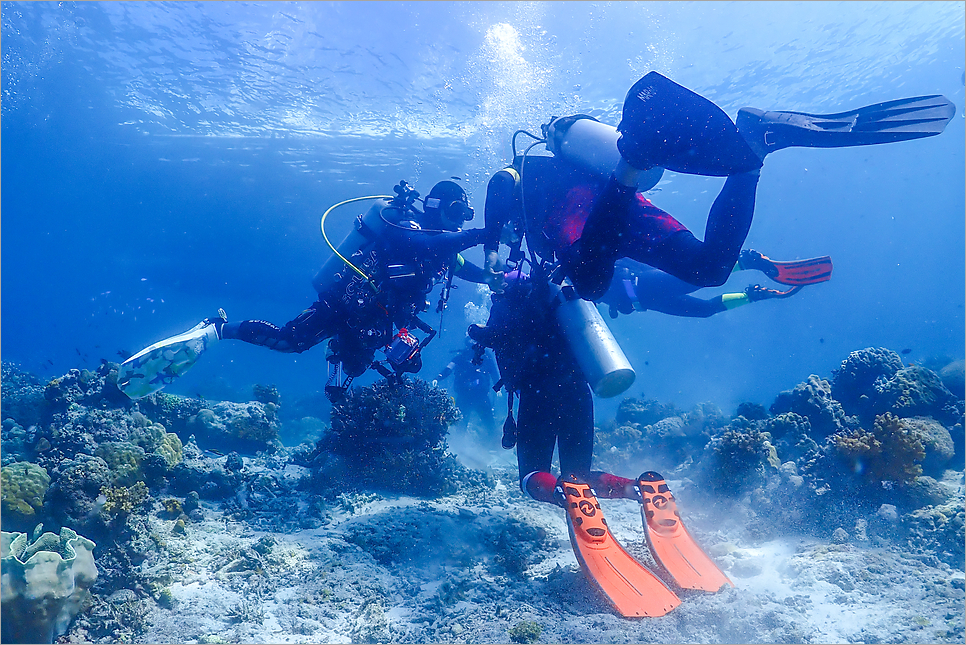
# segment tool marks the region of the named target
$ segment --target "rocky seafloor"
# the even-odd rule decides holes
[[[663,618],[624,620],[597,594],[577,566],[561,508],[528,500],[518,489],[514,456],[473,433],[447,434],[460,413],[448,393],[417,379],[356,389],[324,419],[313,418],[310,405],[287,405],[272,386],[255,386],[250,403],[217,402],[158,393],[132,403],[114,386],[117,366],[107,361],[96,371],[76,370],[47,382],[5,362],[2,373],[3,642],[28,641],[40,633],[57,642],[402,642],[611,642],[964,642],[964,393],[962,360],[910,366],[889,349],[869,348],[852,352],[830,376],[811,375],[792,390],[778,393],[769,408],[746,402],[730,415],[707,403],[687,410],[649,399],[626,398],[613,419],[598,419],[595,467],[628,476],[655,469],[665,474],[688,528],[736,585],[715,594],[678,591],[683,603]],[[33,558],[46,556],[64,577],[75,567],[73,602],[58,604],[54,590],[40,613],[23,588]],[[602,500],[611,531],[631,554],[650,564],[636,501]],[[79,571],[89,540],[97,579]],[[284,446],[278,436],[313,436],[302,445]],[[50,616],[51,626],[23,619]]]

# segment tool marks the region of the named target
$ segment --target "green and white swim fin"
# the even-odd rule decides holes
[[[188,370],[208,348],[212,344],[220,340],[220,327],[228,319],[223,309],[218,309],[218,317],[205,319],[193,328],[183,333],[155,343],[124,361],[119,367],[117,384],[119,389],[131,399],[141,398],[154,392],[173,382]]]

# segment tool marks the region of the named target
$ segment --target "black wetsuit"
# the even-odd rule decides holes
[[[517,419],[517,454],[520,479],[535,471],[550,471],[555,444],[558,450],[561,472],[588,478],[591,472],[594,432],[594,413],[591,389],[575,359],[538,282],[529,280],[516,280],[509,283],[503,294],[493,294],[493,303],[486,326],[487,339],[484,344],[493,348],[503,381],[508,390],[520,391],[519,409]]]
[[[634,311],[645,311],[650,310],[681,317],[708,317],[728,310],[720,295],[707,300],[689,295],[700,288],[647,265],[624,258],[618,260],[613,280],[609,289],[600,301],[610,307],[612,317],[616,317],[616,313],[630,314]]]
[[[388,206],[383,209],[383,216],[389,223],[371,250],[360,258],[353,258],[353,264],[373,279],[375,290],[366,279],[344,266],[341,277],[311,305],[282,328],[260,319],[223,324],[221,336],[267,347],[277,351],[301,353],[330,337],[330,350],[349,376],[360,376],[371,365],[376,349],[386,346],[394,337],[394,328],[411,327],[415,316],[425,309],[427,295],[453,265],[460,277],[475,282],[482,282],[481,269],[464,261],[459,252],[483,242],[484,228],[461,231],[440,231],[438,222],[429,222],[437,228],[418,228],[411,213]]]

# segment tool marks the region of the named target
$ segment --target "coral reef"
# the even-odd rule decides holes
[[[371,386],[351,390],[342,402],[332,405],[332,431],[320,440],[318,450],[325,456],[318,473],[327,485],[342,485],[410,493],[418,495],[431,495],[452,489],[462,468],[446,448],[445,437],[449,426],[458,418],[459,412],[452,399],[445,392],[419,379],[413,379],[395,383],[381,381]]]
[[[665,418],[673,416],[680,416],[682,412],[672,404],[664,404],[652,399],[639,399],[632,397],[622,399],[615,417],[615,423],[619,425],[634,424],[641,426],[651,425]]]
[[[966,510],[963,503],[963,496],[942,505],[931,505],[916,510],[901,518],[901,524],[910,545],[915,553],[930,553],[949,565],[961,567],[965,556],[964,547],[966,543]]]
[[[838,454],[849,462],[852,471],[876,487],[883,481],[890,481],[902,484],[909,484],[922,473],[921,463],[925,456],[925,451],[919,433],[890,412],[876,417],[874,430],[870,432],[863,429],[849,430],[838,433],[831,438]]]
[[[51,480],[46,470],[38,465],[27,462],[19,462],[3,467],[0,472],[2,497],[1,510],[5,528],[14,530],[31,526],[36,523],[35,517],[41,509]]]
[[[622,401],[615,419],[599,428],[595,434],[595,456],[600,466],[616,471],[637,474],[643,469],[666,470],[676,468],[694,455],[699,453],[708,442],[712,431],[727,422],[720,409],[709,403],[698,404],[688,412],[682,412],[672,405],[661,405],[654,401],[629,398]],[[651,423],[642,425],[643,420]]]
[[[945,387],[937,374],[930,370],[917,366],[911,366],[898,371],[890,379],[878,379],[874,385],[875,393],[874,410],[877,415],[887,411],[901,417],[930,416],[944,423],[955,423],[963,419],[963,402],[959,400]]]
[[[259,450],[274,451],[278,446],[277,438],[279,425],[277,417],[277,405],[273,403],[263,403],[255,401],[247,403],[220,402],[200,410],[187,421],[187,430],[196,435],[201,445],[217,446],[220,451],[236,450],[240,452],[253,453]]]
[[[2,598],[2,641],[6,643],[52,643],[53,639],[65,633],[70,622],[86,603],[90,595],[88,589],[98,576],[92,553],[95,543],[64,527],[59,534],[45,533],[30,544],[25,533],[0,532],[0,554],[4,586]]]
[[[0,392],[0,407],[2,407],[4,421],[11,418],[24,427],[39,424],[44,416],[45,401],[44,396],[44,386],[41,380],[32,374],[23,370],[13,363],[3,362],[0,366],[0,381],[2,385]]]
[[[770,412],[775,416],[788,412],[793,412],[808,419],[814,433],[820,437],[824,437],[845,429],[857,427],[857,419],[846,414],[841,404],[833,398],[830,383],[816,375],[810,375],[807,381],[796,386],[793,390],[780,393],[770,407]]]
[[[113,515],[127,515],[146,502],[149,498],[148,488],[141,480],[130,486],[114,486],[102,488],[101,493],[104,497],[103,512]]]
[[[862,416],[866,418],[872,413],[872,397],[874,393],[874,385],[880,379],[889,379],[905,366],[899,354],[885,348],[867,348],[851,352],[838,369],[833,371],[832,390],[835,397],[849,414]]]
[[[99,457],[81,454],[74,459],[63,463],[54,470],[48,496],[48,505],[47,510],[59,524],[75,526],[90,534],[91,523],[98,522],[97,513],[103,502],[97,503],[103,487],[110,486],[113,478],[107,463]]]
[[[760,484],[769,468],[778,468],[780,464],[776,451],[770,441],[770,435],[760,430],[754,422],[750,422],[742,417],[737,417],[717,435],[712,437],[710,443],[706,446],[699,465],[702,480],[712,491],[727,496],[738,496]]]
[[[922,444],[925,454],[922,463],[922,471],[928,475],[941,476],[947,466],[952,460],[955,454],[955,447],[950,431],[937,421],[927,417],[916,417],[902,419],[904,426],[918,437]]]

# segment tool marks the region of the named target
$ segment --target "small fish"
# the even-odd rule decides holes
[[[825,339],[824,338],[820,338],[819,341],[820,343],[824,343],[825,341]]]
[[[117,355],[123,360],[121,361],[125,360],[133,355],[130,351],[122,349],[117,351]]]
[[[220,457],[225,455],[224,454],[224,453],[216,449],[212,448],[210,449],[205,449],[204,452],[213,454]]]
[[[911,353],[912,351],[912,349],[908,348],[906,348],[900,351],[902,355],[907,355]]]

